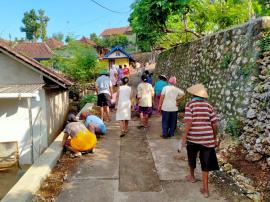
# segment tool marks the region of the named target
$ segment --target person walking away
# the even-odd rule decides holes
[[[146,82],[150,84],[152,84],[152,74],[147,70],[146,69],[145,74],[147,78],[147,81]]]
[[[118,85],[122,84],[121,83],[122,78],[124,77],[122,65],[119,65],[119,67],[117,71],[118,71]]]
[[[116,119],[117,121],[121,121],[120,127],[121,129],[121,136],[119,137],[124,137],[128,132],[128,125],[129,121],[131,118],[131,106],[132,91],[130,86],[128,86],[129,80],[129,78],[128,77],[124,77],[122,80],[122,86],[120,86],[117,95],[117,99],[116,103],[117,108],[116,115]]]
[[[82,155],[81,152],[86,152],[93,151],[96,145],[97,141],[96,136],[88,131],[88,130],[83,123],[77,121],[77,120],[74,114],[69,114],[67,124],[64,130],[64,135],[62,141],[62,146],[69,150],[73,152],[73,157],[77,157]]]
[[[118,75],[116,65],[112,65],[112,66],[110,70],[110,79],[114,88],[118,87],[117,86],[117,79]]]
[[[141,66],[142,65],[138,62],[136,62],[135,65],[136,72],[139,77],[139,70]]]
[[[109,107],[110,103],[110,99],[112,98],[113,91],[112,87],[112,83],[109,77],[108,78],[108,73],[105,69],[100,72],[100,76],[97,78],[96,83],[96,91],[98,95],[97,106],[101,107],[100,108],[101,119],[107,121],[109,121],[109,115],[110,111]],[[106,114],[106,117],[103,115]]]
[[[164,87],[168,85],[167,78],[165,75],[159,75],[159,79],[155,82],[154,89],[155,93],[154,100],[154,109],[158,111],[158,109],[161,93]]]
[[[190,170],[190,174],[186,176],[186,180],[193,183],[196,182],[194,171],[196,167],[196,162],[197,154],[199,153],[200,160],[202,172],[202,187],[200,191],[206,199],[209,197],[208,181],[209,171],[219,170],[219,167],[215,150],[215,148],[217,145],[217,118],[213,108],[207,101],[208,96],[206,88],[201,84],[197,84],[188,88],[187,91],[189,93],[193,96],[190,102],[186,103],[184,120],[185,124],[185,130],[184,134],[182,138],[182,145],[187,147],[188,161]]]
[[[125,63],[124,67],[123,72],[124,77],[129,77],[130,73],[129,69]]]
[[[139,107],[140,117],[141,124],[138,127],[139,129],[145,127],[143,128],[147,128],[149,127],[148,122],[149,115],[152,113],[152,101],[154,94],[154,90],[151,84],[147,83],[147,79],[146,75],[142,75],[141,78],[142,82],[138,85],[137,90],[137,95],[139,103]]]
[[[162,89],[158,111],[162,110],[162,138],[166,138],[174,136],[175,128],[176,130],[177,120],[177,115],[178,111],[177,100],[180,97],[184,96],[184,92],[180,89],[175,86],[176,84],[176,77],[172,77],[171,76],[168,82],[170,85],[166,86]]]

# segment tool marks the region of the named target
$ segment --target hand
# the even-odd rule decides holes
[[[216,147],[218,147],[219,146],[219,142],[215,137],[214,142]]]
[[[158,112],[162,111],[161,110],[161,106],[158,106]]]
[[[187,138],[188,137],[184,136],[182,138],[182,147],[186,147],[187,145]]]

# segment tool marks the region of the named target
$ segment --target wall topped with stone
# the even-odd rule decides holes
[[[220,131],[241,140],[250,155],[258,154],[258,158],[266,157],[270,157],[270,139],[267,127],[270,131],[270,108],[269,104],[270,94],[270,80],[269,76],[270,68],[270,52],[267,52],[267,47],[261,50],[262,40],[266,37],[270,37],[268,33],[270,29],[270,17],[263,17],[239,26],[219,32],[195,41],[178,46],[164,52],[159,55],[155,73],[155,78],[160,74],[175,75],[178,80],[178,87],[185,89],[195,83],[203,83],[208,88],[209,96],[209,101],[216,109],[220,122]]]

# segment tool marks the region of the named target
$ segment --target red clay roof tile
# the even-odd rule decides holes
[[[53,51],[49,48],[47,44],[43,42],[39,43],[40,42],[19,42],[14,45],[13,50],[28,57],[36,59],[47,59],[52,57],[53,53]]]
[[[100,35],[104,37],[109,36],[123,34],[127,34],[131,32],[132,32],[132,28],[130,27],[118,27],[120,28],[115,28],[105,29]]]
[[[49,48],[53,50],[54,49],[56,49],[64,46],[64,43],[56,39],[52,38],[51,38],[47,40],[46,43]]]
[[[93,41],[88,38],[84,37],[82,37],[79,41],[85,44],[91,45],[95,47],[98,45]]]
[[[57,83],[62,86],[62,87],[67,88],[72,85],[73,85],[73,82],[63,76],[48,68],[44,66],[35,60],[30,58],[15,51],[9,47],[4,45],[0,44],[0,50],[14,56],[15,57],[19,60],[31,66],[46,77],[51,80]]]

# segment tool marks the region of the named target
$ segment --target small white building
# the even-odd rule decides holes
[[[69,104],[68,89],[73,83],[69,80],[42,65],[34,60],[20,54],[0,44],[0,142],[4,142],[17,141],[19,148],[20,164],[32,164],[60,132],[63,128],[69,108]]]

